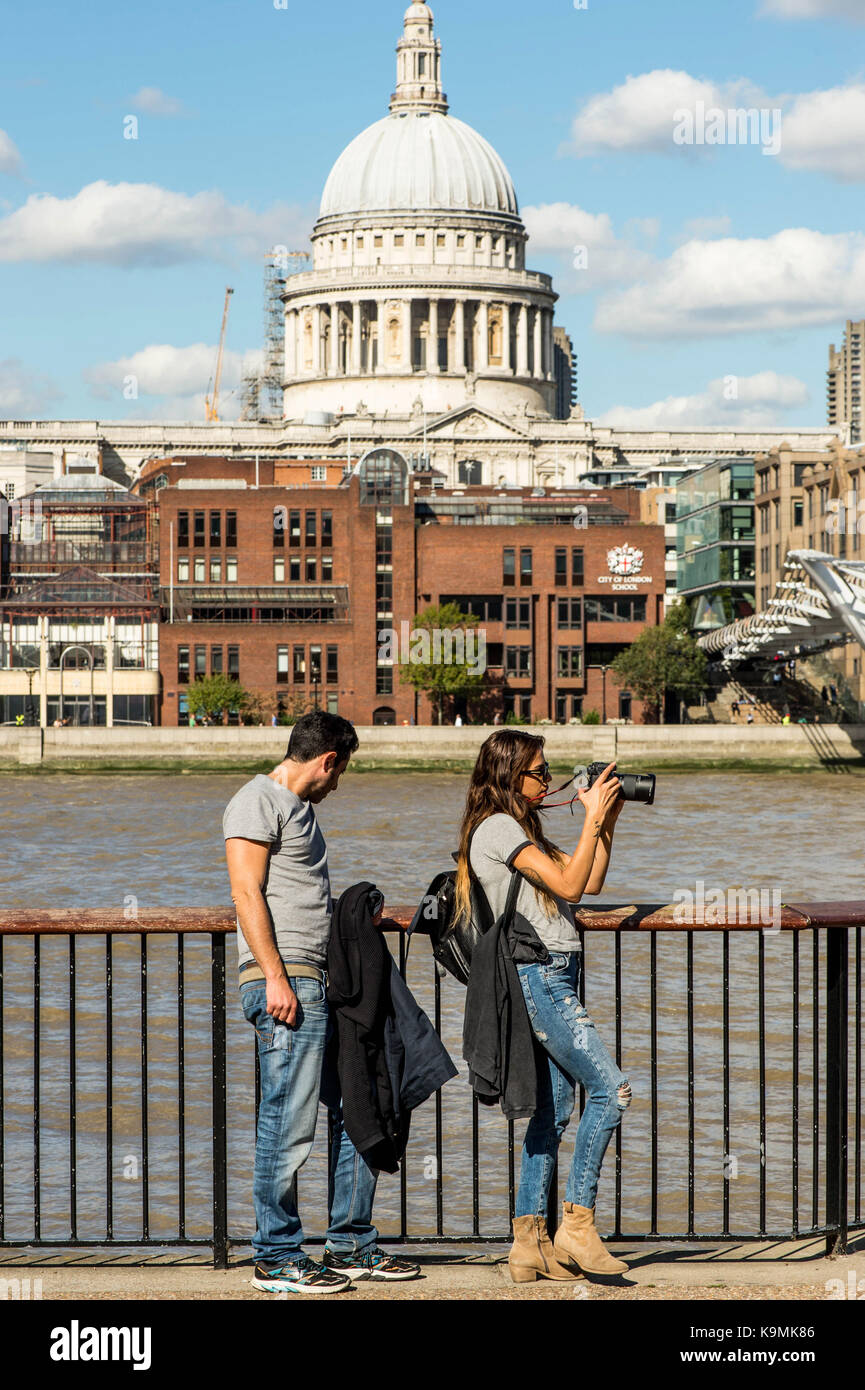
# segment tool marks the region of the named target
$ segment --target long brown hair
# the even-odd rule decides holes
[[[469,851],[471,836],[479,824],[493,813],[504,813],[516,819],[531,842],[559,862],[562,854],[544,835],[538,809],[519,792],[518,784],[544,746],[544,738],[515,730],[501,729],[489,736],[481,747],[469,786],[461,827],[456,880],[456,918],[467,918],[471,913]],[[556,906],[556,896],[546,887],[541,886],[534,889],[550,914]]]

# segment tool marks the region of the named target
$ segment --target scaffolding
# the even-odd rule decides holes
[[[275,248],[265,255],[264,282],[264,359],[260,372],[246,373],[242,386],[242,421],[253,421],[281,419],[283,414],[283,392],[285,384],[285,327],[282,295],[286,284],[286,276],[290,263],[302,264],[309,261],[309,253]]]

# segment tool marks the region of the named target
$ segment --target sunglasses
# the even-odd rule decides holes
[[[549,782],[551,777],[551,770],[549,764],[545,761],[540,768],[533,768],[525,771],[524,776],[528,776],[536,780],[540,783]]]

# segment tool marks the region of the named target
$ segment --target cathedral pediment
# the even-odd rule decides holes
[[[441,441],[475,439],[487,441],[525,441],[530,437],[525,429],[506,419],[477,406],[467,406],[451,412],[433,421],[427,420],[427,437]]]

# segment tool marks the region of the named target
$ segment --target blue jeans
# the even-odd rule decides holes
[[[297,1173],[309,1157],[314,1141],[328,1028],[328,1007],[323,984],[309,977],[289,977],[301,1009],[295,1028],[277,1022],[267,1013],[265,984],[257,981],[241,988],[241,1008],[257,1034],[261,1084],[253,1188],[256,1228],[253,1244],[256,1263],[274,1269],[297,1261],[302,1252],[304,1234],[297,1207]],[[333,1123],[333,1170],[329,1193],[330,1223],[327,1235],[327,1248],[342,1253],[354,1253],[375,1245],[378,1237],[371,1219],[377,1176],[362,1160],[345,1131],[341,1110],[331,1112]]]
[[[578,1128],[566,1192],[566,1202],[594,1208],[602,1162],[611,1138],[631,1100],[630,1086],[595,1031],[595,1026],[579,999],[578,974],[582,964],[581,952],[565,954],[551,953],[546,964],[533,963],[517,966],[529,1017],[537,1041],[547,1058],[538,1058],[538,1109],[528,1125],[524,1141],[516,1215],[546,1216],[554,1165],[561,1139],[574,1110],[577,1083],[586,1087],[586,1106]]]

